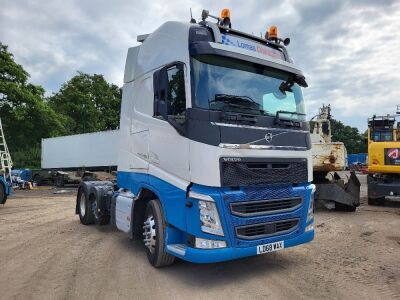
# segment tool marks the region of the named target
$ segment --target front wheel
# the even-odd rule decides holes
[[[175,257],[169,254],[165,250],[166,224],[164,218],[161,206],[158,200],[151,200],[148,204],[146,210],[145,219],[143,229],[143,240],[146,247],[146,251],[149,262],[155,267],[160,267],[167,266],[173,264]]]

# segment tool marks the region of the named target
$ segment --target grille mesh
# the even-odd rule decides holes
[[[297,198],[275,199],[256,201],[249,201],[245,202],[231,203],[231,210],[234,215],[243,216],[253,216],[272,213],[276,213],[293,210],[299,206],[302,202],[302,198],[298,197]]]
[[[221,184],[223,186],[241,186],[261,184],[275,184],[288,182],[295,183],[300,183],[307,182],[308,178],[307,161],[277,162],[241,162],[225,161],[223,158],[220,162]]]
[[[306,213],[307,207],[300,205],[298,209],[296,209],[281,213],[277,213],[265,214],[257,216],[239,216],[232,213],[230,205],[242,202],[273,200],[292,198],[301,198],[303,202],[307,194],[304,186],[293,187],[289,185],[275,184],[274,185],[260,186],[253,186],[227,189],[222,193],[224,206],[227,213],[227,228],[233,238],[233,245],[236,247],[246,247],[255,246],[264,243],[268,243],[280,240],[283,237],[280,235],[254,239],[245,239],[237,236],[236,229],[245,226],[257,225],[272,222],[278,222],[296,219],[300,220]],[[284,232],[285,238],[293,238],[299,234],[300,234],[300,221],[297,227],[287,233],[286,235]]]
[[[248,239],[256,239],[268,237],[275,235],[280,234],[294,230],[298,225],[299,221],[297,218],[292,220],[285,220],[274,222],[272,222],[247,226],[244,226],[236,228],[236,233],[239,238]]]

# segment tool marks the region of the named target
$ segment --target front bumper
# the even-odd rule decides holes
[[[225,261],[237,259],[244,257],[253,256],[257,255],[257,246],[247,247],[243,248],[233,247],[227,247],[229,248],[207,250],[203,249],[198,249],[186,246],[182,246],[179,251],[175,251],[173,247],[167,247],[167,252],[177,257],[190,262],[197,263],[212,263]],[[314,230],[309,231],[290,239],[284,239],[285,248],[288,248],[302,244],[312,241],[314,237]]]

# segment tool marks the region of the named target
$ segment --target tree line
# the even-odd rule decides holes
[[[13,54],[8,51],[8,47],[0,42],[0,114],[6,139],[14,164],[14,168],[40,168],[41,154],[41,139],[59,136],[117,129],[119,125],[121,90],[118,86],[109,83],[104,79],[103,75],[97,74],[92,75],[80,72],[62,85],[59,91],[49,96],[45,96],[45,90],[42,86],[29,83],[29,74],[21,65],[15,62]],[[337,120],[331,120],[333,141],[343,141],[349,153],[367,152],[364,140],[364,134],[360,134],[357,128],[348,126]]]
[[[0,114],[6,139],[15,168],[39,168],[41,159],[41,139],[45,138],[115,129],[119,127],[119,115],[121,99],[121,90],[118,86],[108,83],[102,75],[96,74],[91,75],[80,72],[62,85],[59,91],[46,98],[44,87],[28,83],[29,75],[20,64],[16,63],[12,54],[8,51],[8,47],[0,42]]]

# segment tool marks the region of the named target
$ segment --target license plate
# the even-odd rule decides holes
[[[280,241],[272,243],[257,246],[257,254],[263,254],[280,250],[284,249],[284,241]]]

